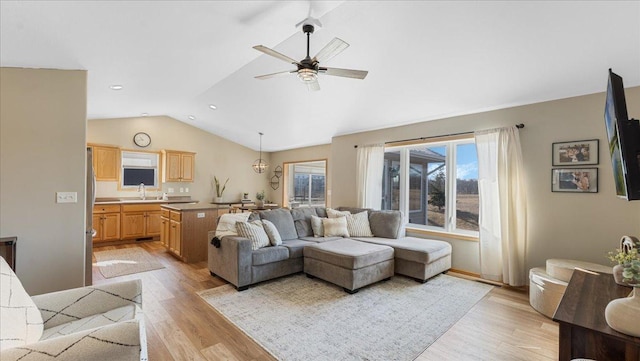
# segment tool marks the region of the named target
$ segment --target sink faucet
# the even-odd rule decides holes
[[[146,198],[146,192],[144,183],[140,183],[138,191],[140,192],[140,196],[142,200],[145,200]]]

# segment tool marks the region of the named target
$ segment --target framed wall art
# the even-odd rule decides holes
[[[552,144],[552,166],[567,166],[590,165],[597,165],[599,162],[599,139],[594,139],[592,140],[586,140],[566,142],[558,142]]]
[[[552,170],[552,192],[592,193],[598,193],[598,168],[557,168]]]

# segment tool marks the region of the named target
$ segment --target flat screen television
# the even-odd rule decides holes
[[[614,73],[609,68],[609,75],[604,116],[605,123],[608,139],[608,148],[611,156],[616,192],[619,197],[629,200],[640,200],[640,122],[636,119],[629,119],[627,111],[622,77]]]

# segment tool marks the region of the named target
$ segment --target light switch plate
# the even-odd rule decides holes
[[[77,192],[56,192],[56,203],[77,203]]]

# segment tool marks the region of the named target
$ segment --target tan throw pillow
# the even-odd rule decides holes
[[[326,208],[326,211],[329,219],[330,218],[344,217],[352,213],[349,212],[351,211],[340,211],[330,208]]]
[[[368,217],[368,211],[363,212],[346,216],[347,225],[347,229],[350,237],[372,237],[374,236],[371,230]]]
[[[322,223],[324,230],[324,237],[350,237],[347,227],[347,222],[346,217],[342,217],[334,218],[323,218]]]
[[[236,227],[238,236],[250,239],[252,242],[252,250],[256,250],[270,245],[269,238],[263,227],[262,221],[257,220],[250,222],[236,222]]]
[[[271,221],[267,220],[262,220],[263,227],[269,239],[271,245],[276,246],[277,246],[282,244],[282,239],[276,227]]]

